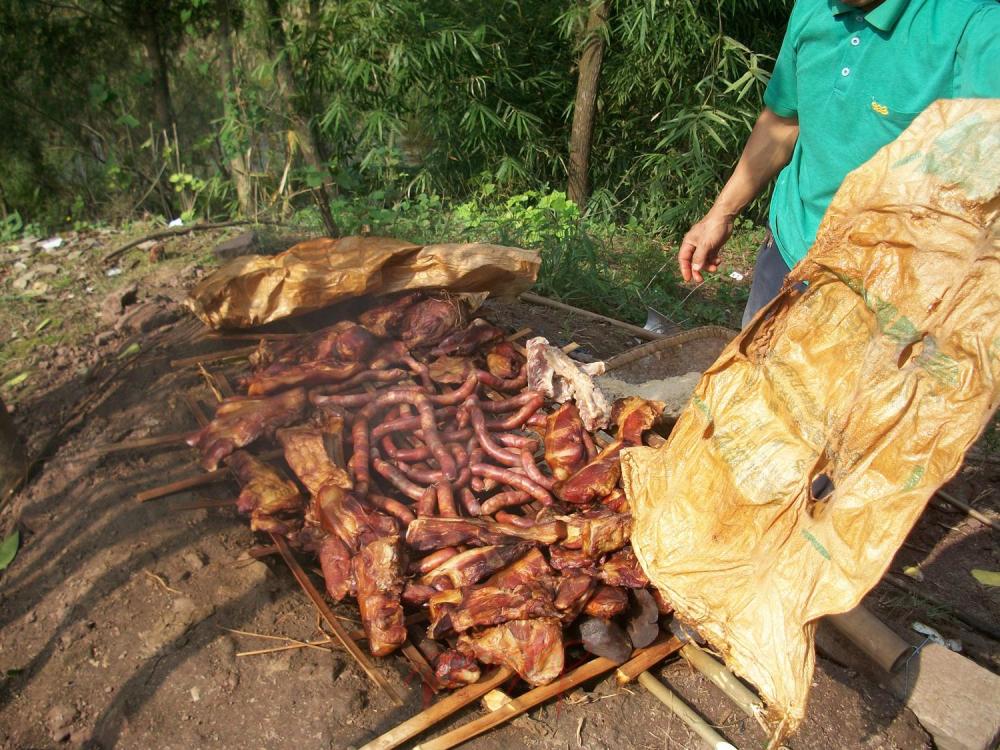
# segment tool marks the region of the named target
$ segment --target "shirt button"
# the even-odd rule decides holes
[[[856,36],[851,39],[851,42],[852,46],[858,46],[860,43],[860,38]]]
[[[850,72],[851,72],[849,67],[844,67],[841,71],[841,75],[845,77],[849,76]]]

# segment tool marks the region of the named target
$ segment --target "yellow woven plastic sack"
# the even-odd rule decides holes
[[[782,294],[729,345],[703,378],[663,449],[635,448],[622,453],[624,484],[635,518],[632,542],[645,571],[677,609],[767,700],[778,738],[795,729],[803,717],[814,666],[814,629],[817,618],[851,609],[877,583],[934,491],[957,472],[964,454],[986,425],[1000,399],[1000,159],[1000,100],[954,100],[934,103],[896,140],[847,177],[824,218],[814,247],[791,275]],[[811,497],[811,483],[822,474],[833,480],[833,493],[820,502]],[[808,280],[805,293],[792,287]]]
[[[203,322],[214,328],[246,328],[317,310],[342,301],[368,294],[383,294],[416,289],[445,289],[453,293],[488,293],[513,296],[532,287],[541,264],[537,251],[480,243],[417,245],[392,238],[351,236],[338,239],[320,239],[303,242],[276,256],[253,255],[235,259],[202,280],[191,292],[186,304]]]

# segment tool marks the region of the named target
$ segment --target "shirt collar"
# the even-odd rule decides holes
[[[865,14],[864,19],[870,25],[884,32],[890,32],[894,28],[910,0],[885,0],[879,6]],[[837,0],[832,0],[833,15],[837,16],[858,10]]]

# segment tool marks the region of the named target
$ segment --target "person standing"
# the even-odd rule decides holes
[[[702,282],[702,272],[718,270],[721,250],[733,231],[734,219],[777,177],[770,202],[767,237],[758,252],[749,298],[743,317],[743,327],[780,292],[787,274],[805,255],[814,240],[821,219],[845,176],[898,136],[929,104],[938,99],[1000,97],[1000,1],[986,0],[796,0],[764,99],[764,106],[733,173],[706,215],[685,234],[677,256],[683,280]]]

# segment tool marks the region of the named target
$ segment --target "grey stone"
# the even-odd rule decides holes
[[[166,306],[162,301],[149,301],[134,306],[124,315],[120,317],[115,327],[120,331],[143,333],[151,331],[174,322],[179,319],[181,313],[179,308],[175,305]]]
[[[260,241],[256,231],[251,230],[216,245],[213,250],[214,254],[220,259],[226,260],[246,255],[257,254],[260,250]]]
[[[125,309],[127,307],[136,303],[138,296],[138,286],[135,282],[127,286],[109,293],[102,302],[101,307],[101,321],[107,325],[113,324],[118,321]]]
[[[94,345],[100,347],[105,345],[115,338],[116,334],[115,330],[107,330],[97,333],[94,340]]]

